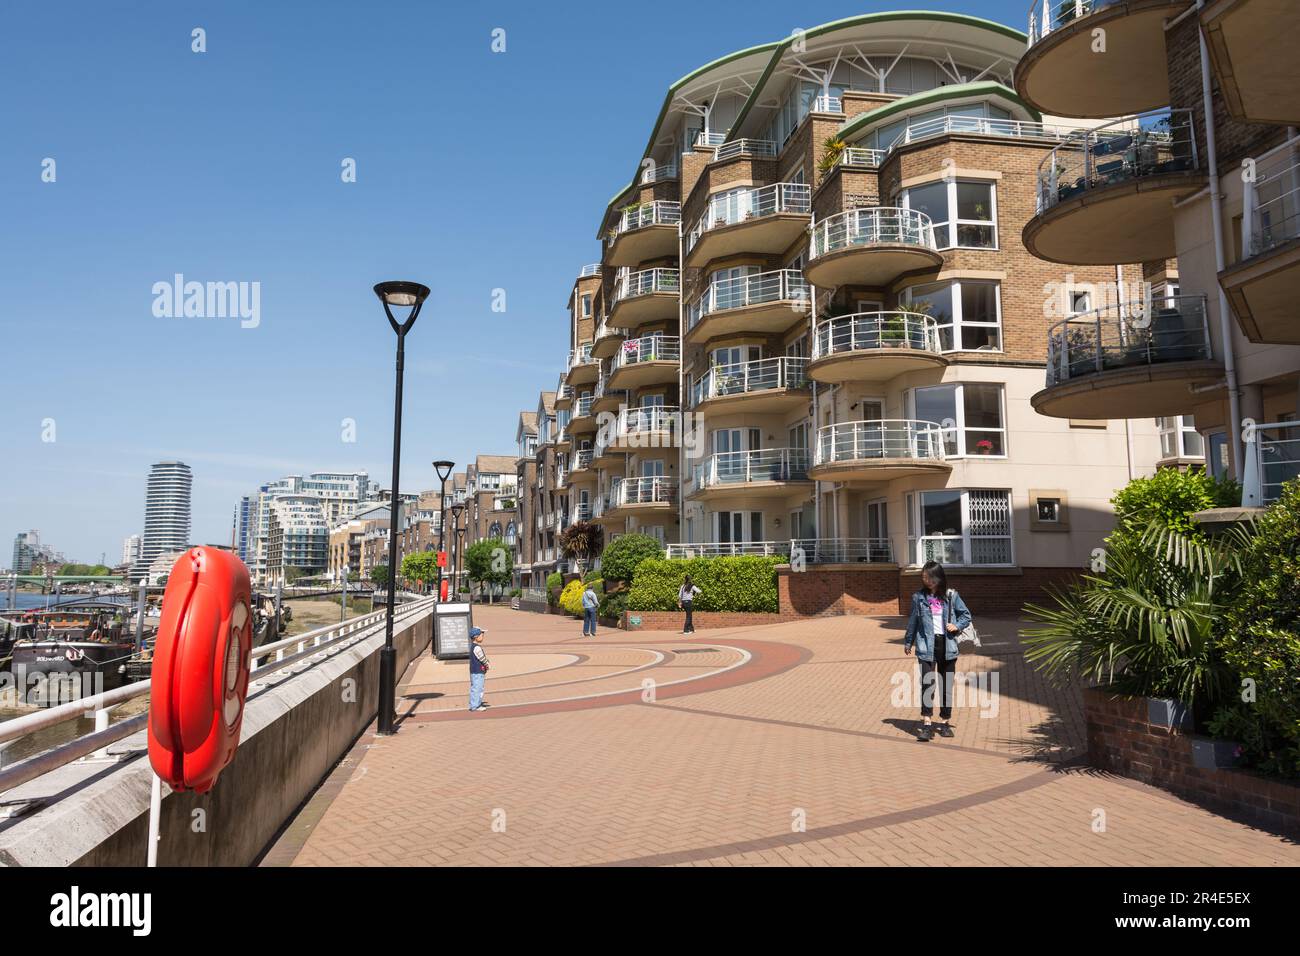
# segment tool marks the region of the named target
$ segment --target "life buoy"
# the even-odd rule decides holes
[[[155,773],[175,791],[207,792],[233,758],[238,745],[247,690],[252,639],[251,593],[248,569],[236,555],[218,549],[195,546],[180,557],[170,572],[163,599],[163,612],[154,647],[148,731],[149,757]]]

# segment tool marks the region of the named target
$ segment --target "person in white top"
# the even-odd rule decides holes
[[[679,608],[684,609],[685,615],[683,634],[689,634],[694,632],[693,619],[693,604],[695,597],[701,593],[700,589],[693,584],[691,577],[687,574],[679,591],[678,602]]]

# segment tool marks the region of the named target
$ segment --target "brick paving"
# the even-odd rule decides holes
[[[835,617],[756,627],[719,628],[687,639],[671,633],[603,630],[596,639],[581,638],[578,621],[503,608],[475,611],[499,678],[487,677],[488,712],[466,712],[465,666],[418,661],[401,680],[400,731],[387,739],[366,734],[269,852],[263,865],[1073,865],[1299,865],[1300,845],[1215,814],[1156,789],[1083,766],[1083,712],[1078,691],[1053,688],[1022,662],[1015,621],[980,620],[984,646],[958,663],[969,682],[954,718],[955,739],[915,742],[914,659],[902,656],[900,618]]]

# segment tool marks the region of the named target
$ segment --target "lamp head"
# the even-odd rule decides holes
[[[387,316],[395,332],[402,336],[414,323],[424,302],[430,293],[430,289],[422,284],[408,281],[390,281],[379,283],[372,288],[383,304]],[[393,313],[393,308],[409,308],[410,310],[403,322],[398,322]]]
[[[441,482],[445,483],[454,467],[454,462],[443,460],[433,461],[433,466]]]

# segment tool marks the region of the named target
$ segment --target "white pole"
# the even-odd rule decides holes
[[[157,851],[160,833],[161,779],[154,772],[152,776],[149,818],[149,836],[147,860],[147,866],[152,868],[157,866]]]

